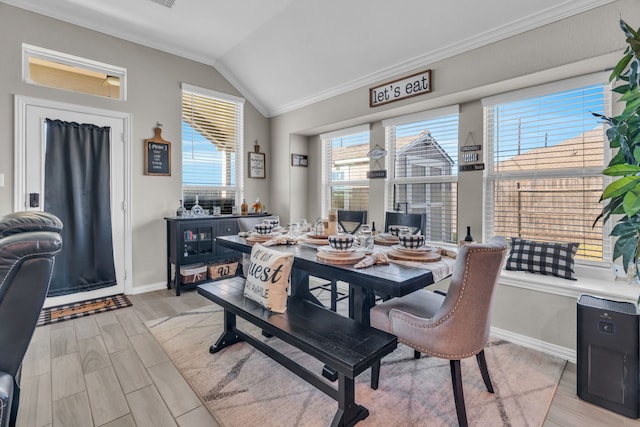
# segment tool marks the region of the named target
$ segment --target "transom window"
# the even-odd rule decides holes
[[[485,135],[487,154],[485,188],[485,236],[497,235],[549,242],[579,242],[577,258],[583,262],[610,263],[610,245],[601,221],[594,223],[602,208],[599,202],[604,182],[602,172],[609,155],[604,127],[592,113],[610,114],[610,91],[605,74],[598,74],[500,95],[483,100],[485,117]]]
[[[119,67],[59,52],[30,45],[22,44],[23,56],[23,80],[28,83],[97,96],[120,100],[126,100],[126,68]]]
[[[370,149],[370,138],[369,125],[364,125],[321,135],[323,150],[323,172],[322,176],[323,190],[323,203],[322,210],[327,213],[329,209],[360,210],[368,210],[369,204],[369,182],[367,175],[369,169],[369,159],[367,155]]]
[[[413,213],[426,213],[426,226],[423,232],[429,241],[453,243],[457,241],[457,186],[458,164],[458,105],[382,121],[385,127],[389,169],[387,209]]]
[[[182,84],[182,172],[183,196],[187,209],[192,205],[196,195],[205,210],[213,206],[222,206],[222,213],[231,213],[231,206],[240,204],[243,172],[242,154],[243,128],[243,111],[244,99],[189,85]]]

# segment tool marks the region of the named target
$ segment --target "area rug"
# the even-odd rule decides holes
[[[124,294],[116,295],[88,300],[76,303],[46,308],[41,311],[37,325],[38,326],[54,323],[103,312],[131,306],[132,304]]]
[[[338,407],[336,402],[246,343],[238,343],[211,356],[208,350],[222,331],[222,310],[213,305],[174,316],[147,322],[148,328],[216,419],[225,427],[268,426],[329,426]],[[485,351],[495,394],[487,393],[474,357],[462,361],[462,375],[467,414],[471,426],[539,426],[543,423],[565,364],[563,360],[501,340],[492,340]],[[378,391],[369,387],[370,369],[356,378],[356,402],[366,407],[371,414],[357,426],[458,426],[448,361],[425,356],[417,360],[413,358],[413,350],[400,344],[397,350],[383,359]],[[319,362],[276,338],[263,338],[258,329],[238,318],[238,327],[261,338],[315,372],[320,372],[322,367]]]

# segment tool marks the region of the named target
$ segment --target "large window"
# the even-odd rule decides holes
[[[593,225],[601,210],[599,200],[603,187],[602,169],[608,160],[608,145],[603,127],[592,113],[610,114],[610,91],[606,83],[606,75],[599,74],[483,99],[485,115],[485,137],[487,153],[485,188],[485,237],[496,235],[551,242],[576,242],[580,244],[577,257],[582,262],[609,263],[609,241],[600,221]]]
[[[387,209],[426,214],[426,227],[423,232],[428,240],[438,242],[448,242],[452,243],[457,241],[457,184],[458,162],[458,106],[453,106],[383,121],[386,132],[386,142],[388,153],[389,171]]]
[[[183,84],[182,89],[182,172],[183,196],[187,209],[198,194],[201,206],[207,209],[213,206],[221,206],[223,213],[231,213],[231,206],[240,204],[243,172],[242,153],[243,106],[244,100],[241,98]]]
[[[369,210],[369,182],[366,175],[369,170],[369,159],[366,154],[370,151],[369,136],[369,124],[321,135],[323,147],[323,172],[322,176],[323,188],[323,213],[331,209],[360,210]]]

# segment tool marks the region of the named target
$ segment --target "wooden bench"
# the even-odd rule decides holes
[[[370,367],[397,347],[397,337],[365,325],[307,301],[296,298],[289,298],[287,311],[282,314],[272,313],[247,298],[243,297],[244,279],[239,276],[197,286],[199,293],[224,308],[224,331],[210,350],[212,354],[238,342],[245,341],[337,401],[338,408],[331,426],[351,426],[366,418],[369,413],[366,408],[355,403],[355,377]],[[339,373],[337,389],[318,375],[277,351],[266,342],[236,328],[236,315],[262,329],[267,334],[272,335],[310,355]]]

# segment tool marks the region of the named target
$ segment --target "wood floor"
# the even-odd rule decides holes
[[[144,322],[208,305],[210,302],[193,291],[183,292],[179,298],[168,289],[129,297],[133,304],[131,307],[37,328],[23,364],[21,401],[17,427],[89,427],[93,426],[122,427],[130,426],[147,427],[179,426],[184,427],[214,427],[219,425],[179,373],[162,349],[146,329]],[[544,424],[545,427],[624,426],[640,426],[640,420],[632,420],[583,401],[576,397],[576,366],[568,363]]]

